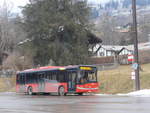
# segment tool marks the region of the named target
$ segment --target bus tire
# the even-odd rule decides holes
[[[58,95],[61,96],[65,96],[66,95],[65,90],[66,89],[62,86],[60,86],[58,90]]]
[[[29,94],[27,95],[33,95],[33,92],[32,87],[28,87],[27,93]]]

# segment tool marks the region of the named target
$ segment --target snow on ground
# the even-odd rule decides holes
[[[138,97],[150,97],[150,89],[145,89],[137,91],[136,91],[125,94],[114,94],[116,95],[108,94],[95,94],[98,96],[125,96]]]
[[[97,96],[114,96],[111,94],[94,94]]]
[[[150,97],[150,89],[144,89],[142,90],[136,91],[125,94],[116,94],[119,96],[129,96],[142,97]]]
[[[0,92],[0,96],[2,94],[7,94],[5,95],[10,94],[16,94],[16,92]]]

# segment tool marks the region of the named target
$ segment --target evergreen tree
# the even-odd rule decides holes
[[[31,3],[25,6],[23,10],[24,22],[24,27],[25,29],[28,34],[28,39],[29,37],[32,41],[30,43],[30,47],[28,43],[27,45],[32,49],[31,55],[32,53],[33,55],[35,65],[47,65],[51,59],[55,64],[56,65],[63,65],[78,64],[82,64],[86,63],[86,60],[88,56],[88,41],[87,37],[89,26],[89,22],[88,22],[90,10],[88,7],[86,2],[82,0],[33,0],[29,2]]]

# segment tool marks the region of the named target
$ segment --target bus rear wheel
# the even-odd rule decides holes
[[[61,96],[65,96],[66,95],[65,90],[63,86],[62,86],[60,87],[59,87],[58,91],[58,95]]]
[[[27,95],[33,95],[32,87],[28,87],[27,93],[29,94]]]

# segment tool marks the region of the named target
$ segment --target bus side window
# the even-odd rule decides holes
[[[38,83],[40,79],[38,71],[36,74],[36,78],[37,82]]]
[[[36,80],[35,73],[31,73],[30,78],[30,82],[32,83],[36,83]]]
[[[56,79],[59,83],[60,82],[60,71],[56,73]]]
[[[48,80],[49,79],[48,76],[48,72],[45,72],[45,79]]]
[[[46,76],[44,72],[40,73],[38,73],[39,75],[39,79],[41,80],[45,80]]]
[[[65,82],[65,76],[67,72],[65,71],[62,72],[61,82]]]
[[[52,75],[52,80],[57,80],[56,77],[56,72],[53,72]]]
[[[46,78],[46,73],[45,72],[42,74],[45,81]]]
[[[47,79],[50,80],[51,73],[49,72],[47,72]]]
[[[46,78],[47,80],[51,80],[51,78],[52,72],[46,72]]]
[[[34,83],[37,83],[38,82],[37,73],[33,73],[32,76],[34,80]]]
[[[67,82],[68,80],[69,75],[68,77],[69,73],[67,70],[64,74],[64,82]]]
[[[27,76],[28,80],[27,79],[28,83],[31,83],[31,76],[30,72]]]
[[[57,72],[57,80],[60,82],[65,82],[64,77],[66,72],[64,71],[61,71]]]
[[[52,72],[50,72],[49,76],[49,80],[52,80]]]
[[[28,77],[29,79],[28,74],[28,72],[26,75],[26,83],[28,83],[28,79],[29,81]]]
[[[32,83],[33,81],[32,73],[30,73],[29,76],[29,82]]]
[[[22,84],[22,74],[21,73],[19,79],[20,79],[19,83]]]
[[[37,83],[37,77],[35,73],[32,73],[32,75],[33,83]]]
[[[20,80],[18,80],[19,84],[25,84],[25,78],[24,74],[20,74],[18,79]]]
[[[29,83],[32,83],[31,72],[29,75]]]

